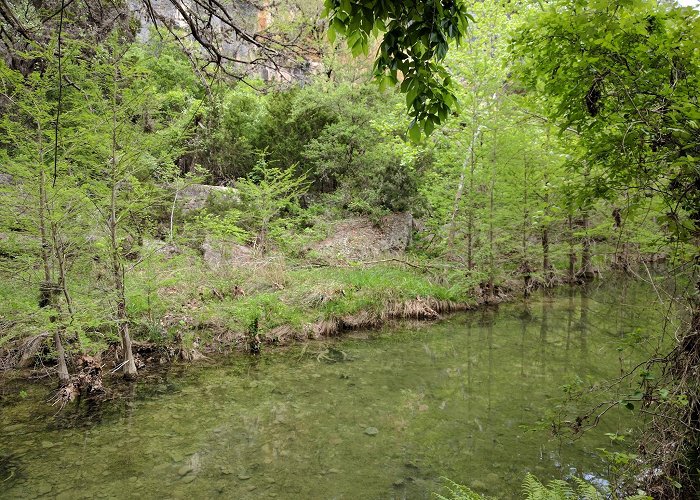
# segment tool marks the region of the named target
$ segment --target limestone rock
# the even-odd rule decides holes
[[[191,184],[180,191],[178,194],[179,199],[182,204],[183,213],[187,213],[195,210],[199,210],[205,207],[208,200],[214,196],[222,198],[225,201],[235,202],[239,201],[238,191],[234,188],[223,186],[216,186],[200,184]]]
[[[315,245],[314,249],[322,255],[329,257],[340,257],[345,259],[360,260],[378,257],[383,254],[402,254],[411,245],[414,225],[413,216],[409,213],[398,213],[383,217],[377,226],[367,218],[361,217],[345,220],[335,224],[329,237]]]
[[[160,240],[144,239],[143,246],[143,250],[145,254],[157,254],[169,259],[181,254],[182,250],[178,246],[173,243],[168,243]]]
[[[207,237],[200,247],[204,261],[211,269],[234,268],[244,265],[252,261],[254,257],[254,251],[249,247],[235,243]]]

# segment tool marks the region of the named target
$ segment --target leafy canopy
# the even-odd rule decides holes
[[[369,54],[370,38],[378,36],[379,32],[384,33],[374,64],[374,76],[381,86],[395,85],[401,80],[401,91],[406,94],[406,101],[409,113],[413,118],[409,127],[409,135],[414,142],[420,140],[422,130],[429,136],[436,125],[442,123],[456,106],[456,99],[451,87],[451,78],[442,63],[448,51],[450,40],[460,42],[466,34],[470,17],[465,0],[410,0],[406,1],[374,0],[325,0],[325,11],[329,19],[329,39],[334,42],[337,34],[344,36],[353,55]]]
[[[696,11],[669,3],[658,3],[652,0],[630,0],[619,3],[553,0],[532,13],[512,43],[523,81],[547,98],[549,114],[560,123],[562,130],[575,129],[586,149],[580,165],[601,165],[600,175],[593,179],[598,194],[631,189],[646,193],[659,193],[667,204],[668,222],[680,237],[689,238],[697,229],[700,219],[700,173],[697,165],[700,158],[700,103],[696,95],[700,80],[700,22]]]

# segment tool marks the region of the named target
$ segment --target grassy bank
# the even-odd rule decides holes
[[[385,256],[372,261],[354,262],[338,259],[295,259],[278,253],[249,259],[244,263],[224,263],[214,268],[207,265],[196,247],[162,245],[155,247],[143,248],[129,264],[126,280],[129,325],[142,368],[155,361],[198,359],[201,354],[251,349],[252,343],[264,347],[335,336],[349,330],[377,327],[394,318],[437,319],[441,314],[468,309],[489,300],[500,301],[509,296],[522,293],[522,272],[516,268],[500,267],[494,274],[494,295],[484,290],[487,274],[469,270],[454,261],[430,260],[415,254]],[[5,369],[19,367],[51,370],[56,354],[46,325],[65,328],[66,348],[69,360],[85,355],[100,358],[108,366],[117,365],[119,340],[118,327],[112,316],[114,296],[109,292],[110,277],[101,273],[101,263],[83,259],[71,270],[74,277],[69,283],[73,314],[61,323],[52,323],[44,310],[37,308],[38,273],[36,267],[23,268],[14,262],[15,273],[5,275],[0,290],[0,358]],[[531,282],[536,286],[543,278],[533,271]],[[599,256],[596,268],[605,270],[606,262]],[[554,281],[561,282],[565,277],[561,272]],[[561,270],[565,263],[555,262]]]
[[[151,255],[146,265],[135,264],[127,279],[130,328],[138,347],[158,347],[187,359],[194,352],[246,348],[252,325],[257,322],[257,335],[262,343],[271,345],[336,335],[344,330],[377,326],[392,318],[435,318],[441,313],[465,308],[480,301],[474,289],[477,282],[464,276],[463,272],[430,264],[405,264],[395,262],[361,265],[333,266],[294,262],[279,256],[256,260],[236,268],[209,269],[194,250],[185,250],[174,256]],[[98,357],[119,343],[118,333],[109,315],[109,297],[104,300],[101,279],[85,268],[85,282],[72,282],[74,317],[67,327],[69,355],[86,354]],[[36,297],[26,276],[18,274],[9,285],[2,288],[4,331],[1,344],[6,364],[10,364],[33,339],[45,333],[36,308]],[[54,354],[47,338],[37,353],[36,366],[51,366]]]
[[[212,271],[196,262],[192,257],[178,256],[177,261],[161,262],[162,269],[175,268],[178,274],[168,277],[150,268],[148,273],[159,277],[156,283],[136,274],[132,278],[130,316],[137,319],[135,326],[138,338],[161,345],[179,345],[184,350],[223,350],[231,348],[246,349],[255,334],[263,344],[275,345],[334,336],[345,330],[376,327],[391,319],[400,318],[434,319],[441,313],[468,308],[481,300],[475,288],[478,282],[465,277],[463,272],[440,268],[432,264],[403,264],[399,262],[387,262],[367,265],[319,266],[301,262],[293,262],[277,257],[256,261],[237,269]]]

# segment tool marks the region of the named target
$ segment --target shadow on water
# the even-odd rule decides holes
[[[235,356],[217,361],[213,366],[173,365],[141,378],[136,384],[117,384],[113,400],[76,402],[59,413],[45,402],[45,388],[28,387],[26,397],[4,396],[0,420],[0,498],[64,497],[69,498],[169,496],[175,498],[427,498],[439,488],[439,476],[446,476],[491,496],[514,498],[527,471],[545,480],[566,477],[573,469],[597,478],[606,470],[595,450],[610,444],[605,434],[634,426],[629,414],[618,414],[593,434],[576,441],[563,437],[552,440],[548,427],[538,425],[563,398],[561,387],[577,377],[594,383],[616,374],[620,363],[616,348],[625,332],[660,321],[654,308],[648,307],[651,292],[631,284],[625,292],[626,311],[619,312],[620,288],[562,289],[550,294],[534,294],[526,301],[457,315],[438,323],[411,323],[336,341],[314,342],[282,352],[268,352],[257,358]]]

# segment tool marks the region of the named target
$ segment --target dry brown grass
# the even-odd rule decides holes
[[[432,298],[417,298],[417,299],[401,302],[389,303],[382,314],[385,319],[416,319],[431,320],[438,319],[440,315],[469,310],[472,306],[462,303],[457,303],[447,300],[440,300]]]

